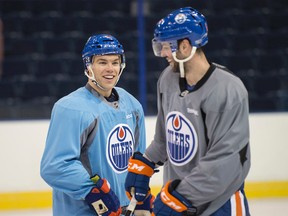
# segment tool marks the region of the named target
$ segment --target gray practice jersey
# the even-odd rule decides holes
[[[176,190],[190,200],[194,206],[198,208],[199,215],[206,216],[211,214],[219,208],[242,186],[250,168],[249,121],[248,94],[241,80],[230,72],[225,67],[214,64],[211,64],[210,68],[203,78],[197,83],[192,91],[188,92],[179,90],[184,86],[179,81],[179,74],[172,71],[171,67],[167,67],[160,76],[157,86],[158,90],[157,94],[158,100],[158,112],[155,136],[150,146],[146,150],[145,155],[155,163],[164,163],[164,180],[163,184],[170,180],[178,179],[182,180]]]

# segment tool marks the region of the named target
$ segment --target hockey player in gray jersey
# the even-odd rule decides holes
[[[201,13],[190,7],[178,9],[159,21],[156,26],[152,43],[155,55],[163,57],[168,61],[169,65],[161,74],[157,84],[158,112],[154,139],[143,155],[136,152],[130,159],[125,185],[126,191],[131,194],[131,188],[135,189],[135,196],[138,201],[143,201],[149,193],[149,180],[158,165],[164,165],[164,180],[162,189],[155,199],[152,215],[161,216],[195,215],[200,216],[250,216],[249,207],[244,191],[244,182],[250,168],[249,121],[248,94],[241,80],[224,67],[208,61],[201,47],[208,43],[208,29],[206,19]]]
[[[134,151],[144,152],[146,144],[144,113],[141,105],[134,97],[122,88],[115,87],[125,66],[124,48],[114,36],[103,34],[90,36],[84,47],[82,54],[85,70],[85,75],[89,78],[86,86],[81,87],[56,102],[53,108],[44,152],[41,163],[41,176],[53,189],[53,216],[91,216],[95,215],[110,216],[119,216],[130,202],[125,193],[124,184],[128,166],[128,160]],[[150,213],[150,196],[145,203],[136,206],[137,212],[145,211]]]

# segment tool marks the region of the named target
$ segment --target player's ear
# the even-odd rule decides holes
[[[87,71],[88,75],[92,75],[93,71],[92,73],[92,67],[90,63],[87,67]]]
[[[181,41],[179,45],[179,49],[184,53],[188,53],[189,51],[189,49],[191,46],[188,40],[186,39],[185,39]]]

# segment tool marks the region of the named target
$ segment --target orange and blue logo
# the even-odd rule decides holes
[[[117,173],[121,173],[126,171],[128,167],[128,161],[129,159],[132,155],[134,151],[134,137],[132,131],[128,125],[126,124],[118,124],[118,125],[114,127],[111,131],[108,136],[106,153],[107,159],[109,163],[113,170]]]
[[[174,111],[168,114],[166,118],[166,138],[167,152],[169,159],[171,163],[177,166],[182,166],[186,164],[193,159],[197,151],[198,147],[198,137],[194,127],[190,121],[182,113]]]

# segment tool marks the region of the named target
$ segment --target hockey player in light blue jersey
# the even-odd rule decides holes
[[[129,157],[136,151],[144,152],[146,145],[144,114],[141,104],[130,94],[122,88],[115,87],[125,66],[125,59],[123,47],[114,36],[103,34],[91,36],[85,45],[82,53],[85,69],[84,73],[89,78],[86,86],[78,89],[56,102],[53,108],[45,148],[41,162],[41,176],[53,189],[53,216],[90,216],[94,215],[115,216],[125,213],[125,206],[129,205],[129,200],[125,194],[124,184],[127,171]],[[150,201],[137,206],[138,211],[150,211]]]

